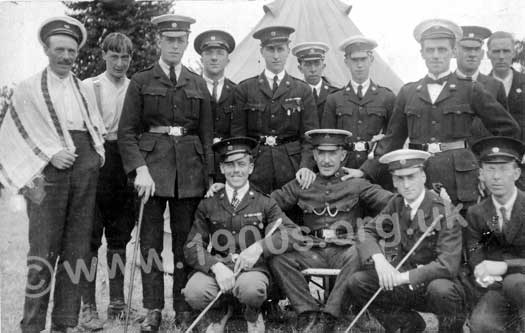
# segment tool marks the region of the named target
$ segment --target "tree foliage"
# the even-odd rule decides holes
[[[151,23],[151,18],[160,15],[169,13],[175,0],[151,1],[113,0],[96,0],[94,1],[63,1],[64,5],[68,8],[67,14],[77,19],[85,25],[88,35],[86,44],[80,49],[74,69],[75,73],[82,79],[95,76],[103,72],[105,67],[100,46],[104,38],[111,32],[120,32],[129,36],[134,45],[134,51],[130,68],[128,72],[130,76],[150,65],[158,58],[156,42],[156,28]]]
[[[516,56],[514,60],[514,62],[520,64],[521,70],[524,74],[525,72],[525,39],[521,40],[516,41],[515,45],[516,51]]]

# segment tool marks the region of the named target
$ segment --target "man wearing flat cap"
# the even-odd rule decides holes
[[[234,92],[236,84],[224,76],[225,69],[229,62],[229,56],[235,47],[235,40],[229,33],[219,30],[209,30],[200,34],[195,38],[194,45],[195,51],[201,55],[201,61],[203,65],[203,71],[202,75],[206,83],[208,90],[211,103],[214,127],[213,143],[218,142],[225,138],[231,137],[231,120],[235,117],[237,110],[234,100]],[[224,182],[224,175],[220,172],[219,165],[220,161],[219,156],[214,155],[215,169],[214,180]]]
[[[422,332],[425,328],[425,321],[416,311],[431,312],[437,315],[439,322],[439,332],[461,332],[464,320],[464,291],[457,277],[461,259],[462,237],[461,227],[456,219],[445,215],[445,206],[442,198],[433,191],[425,188],[426,175],[424,169],[425,161],[430,157],[430,153],[417,150],[401,149],[383,155],[379,161],[387,166],[391,173],[394,186],[398,192],[379,215],[364,226],[364,236],[357,247],[365,269],[346,277],[348,297],[356,306],[363,306],[380,287],[385,288],[374,301],[369,309],[384,327],[387,332],[394,332],[399,329],[403,332]],[[394,268],[410,250],[437,217],[440,221],[416,249],[403,266],[398,269]],[[393,261],[389,262],[383,253],[390,248],[397,249]],[[381,249],[380,242],[385,242],[385,249]]]
[[[265,260],[278,253],[282,253],[292,246],[289,231],[295,229],[298,234],[298,229],[283,213],[275,201],[252,186],[248,179],[254,168],[253,158],[251,152],[258,142],[248,137],[233,137],[214,144],[213,149],[221,157],[220,168],[226,179],[225,187],[212,197],[202,200],[197,209],[193,225],[184,250],[186,261],[195,271],[189,280],[184,290],[187,302],[196,310],[202,310],[214,299],[220,290],[225,294],[208,313],[210,321],[207,332],[224,333],[224,327],[228,319],[232,314],[232,304],[227,293],[231,293],[243,306],[248,332],[263,333],[265,328],[264,321],[260,310],[262,303],[266,300],[270,282],[270,274]],[[263,238],[278,219],[282,219],[283,225],[267,239]]]
[[[42,71],[18,84],[13,95],[14,108],[4,116],[0,130],[0,137],[3,143],[0,148],[1,182],[6,186],[25,194],[29,224],[29,241],[27,286],[21,332],[39,332],[45,329],[47,311],[53,275],[55,279],[51,332],[67,332],[77,325],[81,301],[78,281],[68,273],[66,267],[75,269],[79,262],[87,262],[90,248],[90,238],[94,222],[95,196],[99,169],[104,163],[103,136],[105,128],[97,109],[95,97],[71,71],[79,49],[86,41],[86,30],[80,22],[70,17],[65,16],[48,19],[40,26],[38,37],[50,64]]]
[[[395,95],[390,89],[380,86],[370,79],[370,69],[374,61],[373,50],[378,45],[374,40],[363,36],[357,35],[344,40],[340,46],[340,50],[344,52],[345,62],[351,74],[351,79],[347,86],[329,97],[327,101],[321,125],[322,128],[337,128],[347,130],[353,133],[352,140],[354,146],[346,162],[346,167],[357,169],[368,159],[368,155],[372,150],[376,141],[386,132],[386,128],[394,107]],[[381,181],[377,182],[384,186],[386,182]]]
[[[140,235],[142,258],[155,255],[160,259],[163,246],[163,214],[168,203],[170,211],[170,225],[172,232],[172,246],[174,257],[173,290],[173,304],[177,326],[183,329],[191,319],[190,308],[180,291],[186,283],[190,268],[184,265],[183,246],[191,227],[194,212],[209,183],[214,171],[212,145],[213,122],[209,97],[205,80],[181,64],[181,59],[188,45],[188,37],[193,18],[178,15],[166,14],[152,19],[152,23],[158,27],[159,36],[160,58],[158,62],[133,76],[129,85],[118,130],[118,142],[125,172],[134,177],[134,185],[145,204],[142,229]],[[157,331],[161,321],[161,311],[164,306],[164,274],[159,260],[154,262],[150,271],[142,271],[143,295],[143,306],[149,311],[140,329],[145,332]]]
[[[503,31],[497,31],[490,36],[487,43],[488,50],[487,55],[492,65],[492,70],[489,75],[503,83],[507,97],[508,105],[508,109],[510,113],[518,123],[521,130],[521,136],[518,138],[523,142],[525,139],[525,74],[518,72],[511,67],[516,54],[515,46],[515,39],[511,33]],[[525,190],[525,175],[524,168],[522,165],[522,172],[520,178],[517,183],[518,189]]]
[[[304,79],[311,88],[317,108],[318,117],[320,123],[327,96],[332,93],[338,90],[336,87],[331,86],[328,80],[323,75],[324,70],[326,67],[325,56],[329,49],[327,44],[320,42],[305,42],[295,45],[292,49],[292,54],[297,57],[299,71],[304,75]]]
[[[465,79],[479,82],[492,96],[496,98],[499,103],[507,109],[507,99],[504,87],[502,83],[492,77],[479,72],[479,67],[484,55],[483,45],[485,40],[491,35],[491,31],[485,27],[477,26],[462,26],[463,37],[458,41],[457,54],[457,67],[455,74],[461,79]],[[472,125],[472,136],[469,143],[474,143],[483,137],[491,135],[489,131],[484,127],[482,122],[477,116]]]
[[[386,135],[378,144],[375,153],[379,156],[403,146],[408,137],[409,148],[426,151],[432,154],[428,161],[426,172],[428,186],[444,186],[454,204],[462,203],[464,209],[477,200],[478,166],[475,157],[468,147],[467,142],[471,135],[471,124],[475,116],[480,118],[485,126],[495,134],[518,136],[520,132],[516,122],[511,116],[481,84],[467,80],[461,80],[450,72],[450,61],[456,51],[456,43],[462,36],[461,28],[449,20],[433,19],[420,23],[414,30],[415,39],[421,44],[421,55],[425,62],[429,72],[422,80],[404,85],[397,97],[392,116],[389,123]],[[365,174],[372,179],[377,180],[384,170],[376,159],[366,161],[356,175]]]
[[[317,113],[312,92],[307,83],[289,75],[285,70],[286,61],[290,51],[289,45],[290,41],[289,36],[295,31],[292,27],[280,26],[271,26],[258,30],[252,36],[261,42],[260,52],[265,62],[265,70],[259,75],[240,82],[235,93],[235,101],[239,110],[239,116],[232,120],[232,134],[238,136],[249,136],[257,140],[259,144],[255,149],[255,167],[250,179],[252,183],[266,193],[282,186],[295,177],[305,186],[309,185],[313,180],[315,175],[312,170],[314,164],[311,153],[311,147],[305,140],[304,136],[305,132],[319,127]]]
[[[481,165],[481,173],[489,190],[491,195],[478,204],[469,208],[467,215],[468,226],[466,236],[469,264],[473,271],[473,281],[477,286],[479,297],[470,317],[469,323],[472,332],[511,332],[525,330],[525,231],[523,219],[525,212],[525,193],[515,186],[521,172],[520,165],[525,149],[523,142],[507,137],[487,137],[475,143],[472,148],[478,157]]]

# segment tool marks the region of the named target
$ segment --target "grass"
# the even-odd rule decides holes
[[[13,210],[12,197],[3,194],[0,198],[0,255],[1,315],[0,332],[19,332],[19,323],[22,317],[24,297],[24,289],[26,281],[26,266],[25,262],[28,249],[28,223],[25,210]],[[107,282],[106,255],[105,243],[99,250],[99,273],[97,277],[97,305],[101,319],[105,320],[109,296],[109,288]],[[174,312],[169,305],[172,304],[171,287],[171,276],[165,274],[165,302],[167,306],[163,311],[163,320],[160,332],[176,332],[174,321]],[[279,333],[284,332],[290,332],[294,316],[293,312],[286,312],[286,319],[285,323],[271,322],[266,323],[267,332]],[[132,306],[136,309],[142,309],[142,293],[140,271],[136,269]],[[246,332],[246,322],[241,318],[231,319],[226,328],[226,332]],[[103,332],[119,333],[123,332],[123,324],[117,321],[105,322]],[[427,324],[427,332],[437,331],[437,321],[433,315],[423,314]],[[368,329],[356,330],[354,332],[374,332],[382,331],[374,320]],[[343,332],[349,323],[348,319],[335,327],[338,332]],[[129,326],[129,333],[140,332],[139,323],[135,323]],[[128,263],[127,268],[125,289],[127,294],[130,265]],[[47,329],[50,325],[50,318],[49,314],[52,308],[52,298],[48,310]],[[128,246],[128,258],[131,258],[132,250],[132,241]]]

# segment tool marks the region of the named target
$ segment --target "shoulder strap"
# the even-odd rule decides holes
[[[93,81],[94,90],[97,104],[99,111],[99,112],[102,117],[103,113],[102,108],[101,87],[101,83],[97,76]]]

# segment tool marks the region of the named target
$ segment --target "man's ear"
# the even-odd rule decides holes
[[[349,152],[345,149],[343,149],[342,152],[342,156],[341,161],[344,161],[348,153]]]

